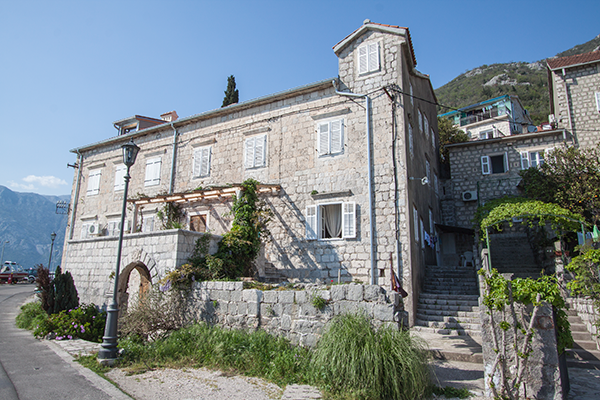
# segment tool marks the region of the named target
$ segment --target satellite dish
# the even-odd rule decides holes
[[[528,132],[531,133],[532,133],[537,131],[537,127],[534,125],[529,125],[527,128]]]

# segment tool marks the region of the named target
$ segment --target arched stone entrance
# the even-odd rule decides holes
[[[129,264],[124,268],[119,277],[118,290],[118,303],[120,311],[126,310],[129,306],[133,304],[150,289],[152,283],[150,274],[147,267],[141,262],[137,261]]]

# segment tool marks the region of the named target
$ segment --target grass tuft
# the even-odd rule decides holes
[[[34,330],[39,325],[44,322],[48,320],[48,315],[43,309],[39,302],[36,301],[27,303],[21,306],[21,311],[16,318],[16,326],[21,329]]]

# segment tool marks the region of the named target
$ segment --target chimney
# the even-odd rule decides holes
[[[162,114],[161,115],[161,119],[164,121],[169,122],[173,122],[177,120],[178,118],[176,111],[172,111]]]

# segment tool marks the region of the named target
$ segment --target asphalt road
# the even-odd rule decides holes
[[[67,353],[61,354],[55,350],[51,349],[47,342],[35,339],[31,332],[16,328],[15,319],[21,305],[34,294],[35,285],[21,283],[14,285],[0,284],[0,400],[52,400],[79,399],[92,400],[131,399],[112,385],[92,372],[73,362],[71,358]]]

